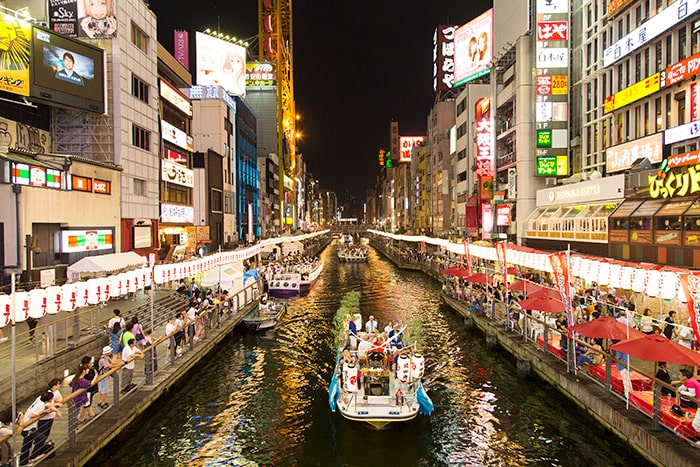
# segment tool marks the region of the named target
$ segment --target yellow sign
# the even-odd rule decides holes
[[[552,95],[566,95],[568,92],[568,75],[552,75]]]
[[[655,74],[613,95],[606,98],[604,105],[604,113],[608,113],[621,108],[645,97],[660,91],[660,72]]]
[[[671,170],[667,172],[660,172],[648,177],[649,185],[649,194],[652,199],[663,198],[682,197],[700,193],[700,165],[694,166],[681,167],[678,171]]]
[[[31,24],[6,14],[0,14],[0,90],[25,96],[30,96],[30,70],[31,48]]]

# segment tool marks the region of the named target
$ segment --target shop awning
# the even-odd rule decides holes
[[[2,158],[13,162],[42,167],[61,171],[65,170],[64,165],[44,160],[37,159],[29,155],[25,155],[16,153],[12,153],[0,152],[0,158]]]
[[[628,217],[642,204],[643,200],[634,200],[628,199],[618,206],[616,210],[612,213],[611,218],[624,218]]]
[[[693,198],[679,198],[674,200],[668,201],[656,212],[656,217],[663,216],[679,216],[684,214],[688,209],[696,200],[694,196]]]
[[[642,217],[649,217],[655,215],[657,211],[661,208],[665,201],[663,200],[647,200],[632,213],[629,217],[637,218]]]

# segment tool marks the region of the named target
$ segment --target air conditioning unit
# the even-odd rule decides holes
[[[557,179],[555,178],[551,178],[551,177],[545,179],[545,186],[548,187],[553,187],[557,185]]]

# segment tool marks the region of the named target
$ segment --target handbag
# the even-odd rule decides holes
[[[675,415],[682,418],[685,417],[686,413],[678,404],[674,404],[671,408],[671,412]]]

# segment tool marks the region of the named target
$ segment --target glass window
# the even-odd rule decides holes
[[[132,22],[131,25],[131,42],[144,53],[148,53],[148,44],[149,38],[144,31],[143,31],[137,26]]]

